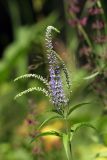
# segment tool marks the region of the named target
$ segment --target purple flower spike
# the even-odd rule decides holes
[[[58,59],[56,55],[56,53],[53,49],[52,42],[51,30],[56,30],[54,31],[58,32],[58,30],[52,26],[48,26],[47,28],[46,35],[46,40],[45,38],[46,42],[47,49],[48,55],[47,53],[49,64],[49,72],[50,76],[49,85],[49,89],[51,96],[52,102],[57,109],[60,109],[62,105],[63,106],[66,106],[67,104],[67,100],[64,93],[61,77],[60,72],[60,67],[58,65]]]

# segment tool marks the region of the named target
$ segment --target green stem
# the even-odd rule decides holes
[[[68,145],[67,144],[68,147],[68,160],[73,160],[72,153],[71,143],[70,138],[70,131],[69,122],[66,116],[65,119],[65,125],[66,131],[66,135],[68,135],[68,143],[67,141]]]

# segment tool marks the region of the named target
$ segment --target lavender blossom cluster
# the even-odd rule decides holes
[[[60,68],[58,64],[58,59],[56,55],[56,52],[53,50],[52,39],[51,31],[53,30],[57,32],[60,32],[57,29],[52,26],[48,26],[46,32],[46,40],[45,38],[46,42],[47,52],[49,54],[47,54],[49,65],[49,72],[50,76],[49,85],[49,91],[51,96],[52,102],[57,109],[59,109],[63,106],[66,106],[68,101],[65,95],[63,88],[60,72]]]

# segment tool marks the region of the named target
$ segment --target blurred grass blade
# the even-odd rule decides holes
[[[100,73],[98,72],[96,72],[91,75],[84,78],[86,80],[91,79],[95,77]]]

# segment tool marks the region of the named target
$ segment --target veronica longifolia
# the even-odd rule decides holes
[[[39,75],[35,74],[26,74],[16,78],[14,81],[15,81],[26,78],[34,78],[39,80],[43,82],[47,88],[47,89],[39,87],[34,86],[36,87],[28,88],[28,89],[21,92],[17,95],[16,94],[15,99],[30,92],[35,91],[39,91],[43,93],[50,98],[55,107],[55,110],[60,110],[68,104],[68,97],[67,99],[63,89],[63,86],[61,78],[61,70],[60,66],[61,66],[64,72],[66,78],[66,82],[68,89],[70,89],[70,85],[69,76],[67,69],[64,62],[63,61],[53,49],[52,41],[52,37],[51,32],[53,30],[57,32],[60,32],[57,29],[52,26],[48,26],[46,30],[46,39],[47,55],[49,66],[49,72],[50,78],[48,83],[47,79],[46,79]]]

